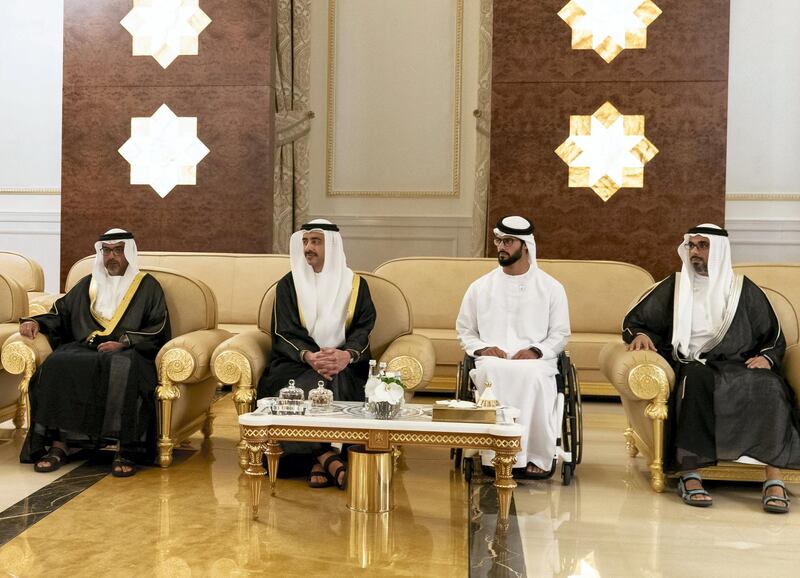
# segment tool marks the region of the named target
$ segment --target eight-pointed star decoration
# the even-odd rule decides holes
[[[572,29],[572,49],[594,49],[608,64],[624,49],[645,49],[647,44],[647,28],[661,13],[660,8],[651,0],[571,0],[557,13]]]
[[[569,188],[589,187],[605,202],[620,188],[643,188],[644,166],[658,153],[658,149],[644,136],[645,118],[641,115],[622,115],[610,102],[606,102],[592,116],[570,115],[570,136],[554,151],[569,167]]]
[[[212,20],[199,8],[199,0],[133,0],[133,9],[119,22],[133,37],[132,56],[152,56],[165,70],[179,55],[197,55],[199,50],[198,43],[198,36]]]
[[[196,185],[196,166],[210,151],[197,137],[197,117],[177,117],[165,103],[160,108],[150,117],[135,117],[131,119],[131,137],[119,148],[119,152],[131,166],[130,185],[150,185],[163,198],[170,193],[176,185]]]

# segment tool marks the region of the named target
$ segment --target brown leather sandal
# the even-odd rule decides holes
[[[61,448],[53,446],[43,457],[34,464],[34,471],[42,473],[49,473],[57,470],[69,461],[69,457],[65,450]],[[49,465],[42,465],[43,463],[48,461]]]
[[[332,486],[334,482],[322,467],[322,465],[317,463],[313,466],[308,479],[308,483],[311,488],[323,488]],[[317,467],[321,468],[315,470]]]
[[[325,471],[332,479],[338,489],[342,490],[346,489],[348,479],[346,467],[344,462],[339,454],[335,453],[326,459],[322,465]],[[335,470],[331,473],[330,464],[338,462],[338,465]],[[343,471],[343,475],[340,483],[340,475]]]

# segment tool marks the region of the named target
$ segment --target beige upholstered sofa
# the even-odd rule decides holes
[[[139,267],[152,266],[173,269],[203,282],[210,288],[216,298],[218,309],[218,327],[236,333],[257,327],[259,306],[265,290],[290,270],[288,255],[182,252],[161,252],[139,251]],[[65,286],[70,287],[84,276],[90,274],[95,256],[89,256],[77,262],[70,271]],[[51,295],[50,304],[57,297]]]
[[[153,275],[160,283],[165,293],[171,323],[172,339],[161,349],[156,360],[159,379],[157,390],[159,464],[164,468],[172,463],[172,450],[176,444],[201,428],[207,437],[211,434],[213,417],[211,407],[217,383],[210,370],[211,355],[215,347],[233,334],[217,328],[217,308],[214,295],[206,284],[186,274],[167,269],[145,266],[140,269]],[[34,340],[28,340],[16,333],[3,344],[2,355],[3,365],[12,373],[21,374],[20,391],[27,391],[28,383],[35,370],[52,351],[46,338],[41,334]],[[69,274],[66,289],[71,288],[83,275],[77,273],[83,265],[80,261]]]
[[[599,371],[598,356],[604,344],[620,342],[620,321],[636,298],[654,282],[652,276],[643,269],[631,264],[606,261],[554,260],[539,259],[539,267],[563,283],[568,297],[572,334],[568,347],[572,361],[578,369],[583,394],[616,395],[616,391]],[[426,389],[438,391],[454,391],[458,363],[463,359],[463,353],[455,333],[455,322],[464,295],[471,282],[498,266],[496,259],[416,257],[391,260],[376,268],[375,274],[390,280],[398,285],[412,305],[414,333],[428,337],[434,344],[437,364],[434,378]]]
[[[0,273],[0,349],[12,334],[17,333],[20,318],[28,315],[28,296],[24,287],[10,276]],[[16,428],[24,427],[25,409],[25,396],[20,394],[19,385],[20,379],[5,368],[0,356],[0,423],[12,418]]]
[[[656,353],[647,351],[627,352],[624,343],[608,344],[601,352],[601,369],[619,393],[629,424],[624,434],[629,455],[643,454],[648,462],[651,475],[651,487],[660,493],[666,487],[663,469],[664,422],[668,415],[668,399],[675,381],[674,372],[666,360]],[[800,265],[776,265],[754,264],[733,267],[737,273],[743,273],[763,288],[778,316],[787,344],[787,349],[783,364],[784,375],[800,399],[800,333],[796,307],[800,305]],[[707,479],[764,481],[764,467],[722,461],[719,465],[701,470],[702,476]],[[784,475],[787,481],[800,481],[800,472],[787,471]]]
[[[14,279],[26,291],[29,302],[28,310],[33,314],[45,313],[49,306],[40,305],[39,301],[44,297],[47,302],[44,286],[45,281],[42,267],[36,261],[18,253],[6,251],[0,251],[0,273]]]
[[[410,394],[425,387],[433,375],[436,362],[434,348],[429,339],[421,335],[412,335],[411,312],[408,302],[399,288],[392,282],[370,273],[359,273],[367,281],[377,315],[376,324],[370,336],[370,347],[373,358],[388,363],[388,370],[400,372]],[[271,345],[271,327],[276,285],[272,285],[264,295],[258,315],[258,329],[244,332],[234,336],[217,347],[213,354],[212,370],[220,382],[234,386],[234,400],[239,414],[253,410],[256,397],[255,388],[267,367]],[[246,466],[246,451],[240,446],[240,464]]]

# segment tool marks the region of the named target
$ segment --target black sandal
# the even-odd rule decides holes
[[[767,480],[763,486],[762,506],[765,511],[771,513],[788,513],[790,500],[787,493],[784,483],[780,480],[772,479],[774,480]],[[767,490],[774,486],[780,487],[784,495],[780,496],[767,494]]]
[[[52,446],[49,450],[43,457],[34,464],[34,471],[41,473],[49,473],[57,470],[69,461],[69,457],[65,450],[58,447]],[[49,465],[39,465],[43,462],[49,462]]]
[[[334,453],[326,459],[322,465],[322,466],[326,473],[330,476],[338,489],[343,490],[347,488],[347,470],[344,462],[339,454]],[[332,462],[338,462],[338,466],[332,474],[329,467]],[[340,484],[339,477],[341,472],[344,472],[341,483]]]
[[[334,483],[333,481],[324,469],[315,470],[314,467],[318,466],[322,468],[321,464],[318,463],[313,466],[308,478],[308,485],[312,488],[324,488],[332,486]]]
[[[112,470],[111,472],[112,476],[120,478],[135,476],[136,470],[136,466],[134,462],[123,457],[117,453],[112,463]],[[127,468],[131,468],[127,471],[122,468]]]

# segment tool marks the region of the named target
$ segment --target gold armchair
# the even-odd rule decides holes
[[[628,453],[632,458],[641,453],[648,459],[652,489],[661,493],[665,488],[665,475],[663,471],[664,447],[664,423],[668,415],[668,399],[675,382],[674,370],[665,359],[656,353],[648,351],[626,351],[626,344],[607,344],[600,353],[600,365],[603,372],[619,393],[628,421],[628,426],[624,433]],[[800,399],[800,346],[798,342],[798,321],[795,309],[784,295],[772,289],[762,287],[770,300],[781,324],[787,344],[787,349],[783,363],[783,374]],[[755,481],[764,481],[764,467],[760,466],[721,461],[718,465],[700,470],[703,479]],[[784,475],[786,481],[800,481],[800,472],[786,471]]]
[[[13,278],[0,274],[0,348],[18,329],[19,319],[28,315],[28,296],[24,287]],[[18,389],[19,381],[11,371],[12,363],[0,357],[0,423],[13,418],[13,422],[17,430],[25,425],[25,392]]]
[[[211,407],[217,382],[210,370],[211,354],[218,345],[231,336],[229,332],[216,328],[216,301],[210,289],[201,281],[172,270],[145,266],[142,270],[152,274],[159,282],[166,296],[173,338],[163,346],[156,358],[159,381],[156,391],[159,464],[164,468],[172,464],[172,452],[175,445],[201,428],[206,437],[211,436],[213,419]],[[3,363],[10,373],[23,374],[18,389],[26,395],[29,381],[36,369],[52,351],[46,338],[39,334],[35,340],[28,340],[16,333],[7,340],[2,349]]]
[[[399,371],[408,388],[407,397],[413,395],[413,391],[422,389],[433,376],[435,365],[435,352],[429,339],[423,336],[411,334],[412,328],[410,305],[400,289],[392,282],[370,273],[359,273],[367,281],[377,315],[376,324],[370,336],[370,344],[373,357],[387,364],[389,371]],[[220,382],[234,386],[234,402],[239,415],[254,410],[256,395],[255,387],[266,369],[272,342],[270,334],[276,283],[267,290],[260,307],[258,329],[241,333],[225,341],[213,352],[212,370]],[[240,466],[247,467],[246,451],[240,444]]]

